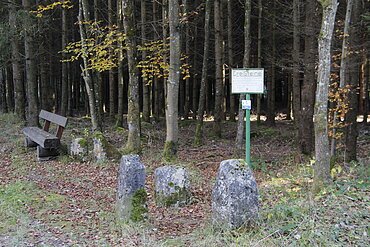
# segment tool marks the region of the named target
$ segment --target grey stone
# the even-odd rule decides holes
[[[119,160],[121,156],[121,155],[117,149],[113,145],[109,143],[103,135],[102,133],[98,132],[94,134],[93,141],[93,151],[94,157],[96,162],[104,162],[108,160]]]
[[[144,218],[145,213],[147,212],[146,203],[145,181],[146,177],[145,170],[145,166],[142,164],[138,155],[124,155],[121,159],[118,178],[117,205],[118,214],[120,219],[124,221],[132,220],[137,221]]]
[[[190,186],[189,177],[188,173],[185,168],[173,166],[165,166],[155,169],[155,189],[156,201],[157,205],[162,206],[183,206],[187,204],[190,200],[191,193],[190,192]]]
[[[70,148],[70,155],[80,160],[85,161],[87,160],[88,152],[88,144],[86,139],[84,138],[77,138],[73,140],[72,140]]]
[[[239,228],[239,227],[253,225],[258,217],[259,206],[258,201],[258,190],[256,181],[250,168],[243,160],[238,160],[233,159],[227,160],[221,162],[218,173],[216,182],[213,188],[212,197],[212,216],[213,224],[216,226],[232,229]]]

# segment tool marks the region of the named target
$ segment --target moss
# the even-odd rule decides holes
[[[98,140],[101,142],[107,157],[111,159],[119,160],[121,156],[121,154],[118,150],[118,149],[108,142],[102,133],[98,131],[97,131],[93,133],[93,138]]]
[[[194,146],[201,146],[202,144],[202,130],[203,124],[202,122],[198,122],[196,126],[195,136],[194,141]]]
[[[158,206],[162,206],[169,207],[174,205],[179,206],[183,206],[187,204],[188,204],[190,198],[190,194],[185,188],[181,188],[177,186],[175,186],[175,188],[176,192],[171,194],[172,195],[164,196],[162,193],[156,194],[156,203]],[[172,184],[171,188],[173,186]]]
[[[132,197],[132,209],[130,215],[130,220],[134,221],[135,222],[142,221],[145,219],[145,215],[148,211],[147,206],[146,208],[147,194],[144,188],[141,189],[137,190]]]
[[[79,142],[77,143],[83,148],[87,148],[88,144],[88,141],[84,138],[80,138]]]
[[[323,8],[324,9],[331,5],[331,2],[333,1],[329,0],[319,0],[319,1]]]
[[[177,143],[176,143],[172,141],[168,141],[170,142],[166,142],[164,147],[163,156],[164,161],[168,162],[172,162],[176,160],[177,158]]]

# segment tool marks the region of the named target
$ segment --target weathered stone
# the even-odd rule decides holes
[[[86,161],[87,160],[88,152],[88,143],[86,139],[84,138],[77,138],[73,140],[70,146],[70,155],[82,161]]]
[[[124,221],[132,220],[137,221],[143,220],[147,212],[146,200],[145,183],[145,166],[141,163],[138,155],[126,155],[121,158],[118,180],[117,205],[117,209],[119,218]]]
[[[252,225],[257,220],[259,208],[258,201],[258,190],[256,181],[250,168],[243,160],[238,160],[233,159],[227,160],[221,162],[218,173],[216,182],[213,189],[212,196],[212,216],[213,224],[216,226],[232,229],[238,228],[244,226]]]
[[[155,189],[156,201],[157,205],[162,206],[183,206],[187,204],[190,200],[191,193],[190,192],[190,186],[189,177],[187,172],[185,168],[178,167],[174,166],[164,166],[156,169],[155,172]]]
[[[101,132],[96,132],[93,137],[93,151],[94,157],[96,162],[104,162],[107,160],[119,160],[121,156],[121,155],[117,148],[116,148],[108,142]]]

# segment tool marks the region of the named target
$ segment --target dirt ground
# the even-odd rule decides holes
[[[316,197],[311,194],[309,188],[312,181],[312,158],[298,154],[294,128],[292,121],[278,121],[276,127],[272,128],[252,122],[252,140],[251,149],[254,174],[258,182],[261,195],[261,222],[256,229],[226,233],[218,233],[213,230],[210,223],[211,201],[212,188],[220,162],[225,159],[245,157],[243,151],[236,151],[234,143],[237,123],[229,122],[224,123],[222,140],[212,136],[212,122],[205,122],[205,131],[204,146],[196,147],[192,146],[195,127],[195,122],[190,120],[180,122],[180,137],[178,165],[186,167],[190,171],[192,187],[192,199],[190,205],[182,208],[169,208],[157,207],[154,202],[154,190],[153,177],[154,169],[163,165],[161,154],[165,136],[163,124],[142,124],[143,151],[141,158],[146,167],[147,175],[146,187],[148,194],[148,216],[146,222],[125,224],[118,221],[115,212],[118,163],[113,161],[97,164],[91,161],[80,162],[72,158],[67,154],[63,154],[53,161],[36,162],[36,150],[23,148],[22,127],[13,115],[6,115],[0,119],[0,246],[218,246],[275,246],[286,245],[303,246],[312,245],[365,246],[369,243],[369,200],[370,128],[361,126],[358,142],[358,152],[359,162],[346,164],[340,152],[337,164],[333,170],[334,184],[333,188]],[[89,121],[83,118],[71,118],[61,141],[68,145],[73,138],[88,135]],[[127,136],[127,130],[121,128],[117,129],[107,123],[104,134],[118,149],[124,146]],[[332,239],[324,240],[329,236],[337,236]],[[316,235],[316,228],[323,229]]]

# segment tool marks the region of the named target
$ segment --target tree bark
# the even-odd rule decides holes
[[[38,97],[37,69],[35,57],[35,52],[34,35],[31,30],[30,26],[34,25],[33,17],[30,12],[31,8],[31,4],[34,3],[29,0],[22,0],[22,4],[30,19],[30,23],[28,25],[25,29],[24,37],[24,41],[26,64],[26,71],[27,89],[28,109],[27,126],[39,126],[38,116],[39,112]]]
[[[129,0],[122,0],[123,20],[123,25],[125,30],[126,36],[125,42],[127,47],[127,57],[130,77],[129,80],[128,110],[128,114],[127,118],[129,131],[128,136],[128,140],[125,147],[127,153],[134,153],[138,154],[141,150],[140,131],[140,120],[139,97],[139,86],[137,62],[137,54],[136,39],[135,37],[136,33],[135,26],[134,5],[133,1]]]
[[[349,109],[346,116],[346,123],[347,125],[345,135],[346,139],[345,146],[346,144],[345,154],[345,158],[346,162],[355,161],[357,158],[357,146],[358,128],[357,124],[358,106],[358,95],[357,97],[359,83],[360,79],[359,77],[360,71],[359,72],[360,62],[360,52],[361,46],[359,41],[360,39],[361,28],[360,28],[361,6],[361,1],[355,1],[353,8],[352,20],[351,25],[349,32],[349,49],[351,49],[351,54],[349,58],[348,65],[348,79],[344,83],[350,86],[350,90],[348,95],[348,99]]]
[[[230,105],[229,115],[230,121],[235,121],[235,95],[231,93],[231,87],[232,89],[231,80],[231,69],[232,69],[234,65],[233,56],[234,58],[233,45],[233,24],[232,26],[233,20],[233,1],[231,0],[227,0],[227,16],[228,14],[227,23],[228,31],[227,29],[228,50],[228,57],[229,77],[229,89],[230,93],[229,97]]]
[[[293,110],[294,124],[298,130],[300,123],[301,99],[301,95],[300,74],[300,34],[300,10],[301,0],[293,0],[293,48],[292,52],[293,68],[292,75],[293,83],[292,81],[293,89]],[[297,137],[298,139],[298,134]]]
[[[124,57],[123,46],[122,42],[119,42],[118,47],[119,45],[118,64],[118,108],[116,126],[118,127],[122,127],[123,125],[124,102],[124,95],[123,97],[124,90],[123,61]],[[122,28],[123,23],[122,16],[123,18],[122,9],[122,2],[121,0],[117,0],[117,26],[119,31],[122,31],[123,27]]]
[[[190,104],[190,100],[191,100],[190,96],[191,86],[190,81],[190,77],[185,78],[185,95],[184,114],[184,118],[187,119],[189,118]],[[190,24],[188,19],[186,22],[185,20],[185,48],[186,58],[185,62],[186,64],[190,64]],[[184,9],[184,13],[185,17],[188,17],[189,11],[189,1],[187,0],[183,0]]]
[[[14,91],[13,76],[11,68],[12,65],[10,63],[6,68],[6,87],[7,103],[8,111],[10,112],[14,112],[14,103],[15,105],[14,98]]]
[[[206,92],[206,88],[208,69],[208,64],[210,44],[209,38],[210,34],[210,19],[212,4],[212,0],[206,0],[205,14],[204,29],[204,45],[203,58],[202,71],[199,98],[197,114],[197,122],[195,135],[194,144],[198,146],[202,144],[203,128],[203,119],[205,108]]]
[[[301,94],[301,105],[300,126],[299,130],[300,148],[301,152],[305,154],[310,154],[314,151],[313,140],[313,119],[315,96],[316,81],[315,76],[316,68],[315,70],[316,62],[316,43],[317,45],[315,27],[317,15],[316,12],[316,1],[306,1],[306,5],[305,34],[305,45],[304,62],[305,66],[303,87]]]
[[[222,30],[221,8],[221,4],[220,0],[214,0],[214,16],[215,38],[215,93],[214,116],[214,133],[217,137],[221,138],[221,128],[223,116],[223,109],[222,105],[223,101],[223,84],[222,61],[222,34],[221,30]]]
[[[170,38],[171,36],[170,45],[170,55],[169,76],[167,84],[166,124],[167,128],[166,135],[166,141],[164,151],[164,156],[165,160],[174,160],[177,156],[178,134],[178,94],[179,90],[180,68],[180,58],[181,46],[179,24],[179,5],[178,0],[169,0],[169,16]]]
[[[62,81],[62,89],[61,106],[61,110],[60,114],[63,116],[66,116],[68,105],[68,74],[67,65],[66,61],[61,63],[62,71],[61,77]],[[67,44],[67,16],[66,9],[62,8],[62,50],[64,50]],[[62,59],[63,61],[66,57],[65,53],[62,53]]]
[[[98,122],[98,118],[97,111],[98,109],[94,84],[92,78],[91,71],[86,69],[88,66],[88,61],[86,55],[83,58],[83,67],[81,64],[81,69],[83,77],[85,82],[86,92],[88,97],[89,109],[91,117],[92,129],[95,130],[101,130],[101,125],[99,120]],[[86,47],[86,34],[84,29],[84,25],[82,22],[90,20],[90,13],[88,9],[88,0],[79,0],[79,16],[78,16],[81,41],[82,48]]]
[[[261,68],[262,66],[262,21],[263,7],[262,0],[258,0],[258,42],[257,46],[258,52],[258,68]],[[261,111],[261,99],[262,95],[258,93],[257,98],[257,124],[260,124],[261,120],[260,121]]]
[[[0,113],[7,113],[8,111],[7,105],[6,86],[5,69],[1,68],[0,68]]]
[[[343,89],[346,83],[348,83],[348,73],[347,69],[349,60],[348,48],[349,44],[348,45],[349,39],[349,31],[351,23],[351,19],[353,3],[353,0],[347,0],[347,4],[346,15],[345,19],[343,36],[342,49],[341,59],[340,72],[340,82],[338,90],[339,89]],[[334,157],[336,153],[336,126],[338,121],[337,116],[337,112],[334,112],[333,123],[333,135],[331,141],[331,157]],[[336,102],[333,103],[336,104]]]
[[[328,105],[328,93],[330,78],[331,54],[331,46],[333,31],[335,23],[335,17],[338,3],[337,0],[319,0],[323,9],[323,14],[322,19],[321,30],[319,38],[319,55],[318,78],[318,85],[316,95],[314,122],[315,136],[315,157],[314,174],[313,191],[316,192],[320,191],[325,185],[331,182],[330,171],[330,154],[328,136],[328,125],[327,121]]]
[[[273,126],[275,125],[275,97],[276,75],[276,0],[274,0],[273,3],[273,7],[272,28],[272,44],[271,73],[271,77],[268,81],[267,87],[268,93],[267,99],[268,103],[267,119],[266,121],[268,125]]]
[[[250,64],[250,49],[251,37],[250,33],[251,7],[251,2],[250,0],[246,0],[245,3],[245,11],[244,32],[244,50],[243,67],[245,68],[249,68]],[[243,147],[244,127],[245,123],[244,119],[245,111],[239,107],[238,120],[238,126],[236,140],[236,144],[237,148],[242,149]],[[245,95],[240,95],[239,104],[240,107],[241,105],[241,101],[245,99]]]
[[[116,112],[116,97],[117,83],[114,76],[115,70],[110,68],[108,77],[109,83],[109,114],[111,119],[114,119]],[[108,0],[108,21],[109,27],[111,30],[114,23],[113,16],[114,13],[113,10],[113,0]],[[110,48],[110,53],[111,55],[113,51]]]
[[[142,78],[143,96],[143,121],[149,123],[150,121],[150,92],[149,88],[148,81],[146,78]],[[147,40],[147,32],[146,27],[147,23],[146,12],[146,4],[145,0],[141,0],[141,33],[142,45],[144,45]],[[145,60],[147,55],[145,51],[142,51],[142,59]]]

